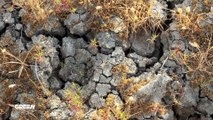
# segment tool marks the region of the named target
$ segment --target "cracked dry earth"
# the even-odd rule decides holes
[[[43,53],[42,62],[34,63],[27,68],[33,73],[28,73],[32,76],[32,80],[36,83],[40,80],[44,87],[52,93],[41,96],[41,90],[35,92],[28,78],[23,81],[17,79],[10,73],[5,74],[1,66],[0,89],[0,103],[2,108],[0,120],[17,120],[24,116],[22,119],[36,119],[43,120],[48,113],[48,119],[59,120],[64,120],[73,119],[77,108],[74,106],[69,106],[69,101],[67,101],[70,96],[68,92],[72,93],[77,92],[81,93],[82,103],[77,99],[77,105],[81,104],[84,114],[83,120],[91,120],[98,110],[108,105],[108,97],[113,95],[116,101],[116,104],[123,105],[129,100],[135,102],[139,101],[145,103],[149,103],[163,106],[164,110],[163,115],[157,110],[144,111],[134,114],[134,112],[141,110],[146,104],[139,106],[135,104],[137,107],[130,110],[132,120],[211,120],[213,119],[213,86],[210,84],[207,85],[208,94],[201,86],[191,86],[192,78],[186,74],[187,68],[177,60],[171,57],[173,50],[178,49],[183,53],[187,52],[190,53],[191,49],[187,39],[184,39],[176,26],[176,22],[171,20],[165,21],[166,26],[163,31],[159,31],[154,43],[149,42],[148,39],[152,38],[152,33],[141,30],[136,34],[131,34],[128,40],[122,40],[117,34],[124,29],[121,18],[114,18],[113,20],[118,25],[115,29],[108,31],[93,33],[86,23],[90,15],[85,11],[78,11],[74,13],[70,13],[64,21],[56,17],[50,18],[48,27],[39,29],[34,33],[32,33],[30,24],[24,24],[20,21],[23,14],[23,9],[13,9],[12,11],[2,10],[0,16],[0,28],[1,46],[11,49],[12,44],[17,46],[11,50],[22,52],[28,51],[35,45],[41,46]],[[159,0],[159,6],[163,6],[167,8],[172,9],[179,5],[188,5],[190,0],[174,1]],[[30,110],[18,110],[13,107],[14,104],[34,104],[36,109]],[[7,8],[8,3],[0,0],[0,7]],[[213,25],[213,17],[209,15],[209,21],[203,24]],[[97,47],[91,46],[91,41],[95,38],[97,41]],[[127,80],[127,84],[121,85],[123,79]],[[163,12],[162,14],[167,18],[169,13]],[[11,85],[16,85],[12,88],[4,88]],[[15,70],[20,68],[16,66]],[[111,120],[117,120],[112,117]],[[24,71],[22,76],[25,76]],[[136,89],[133,88],[138,85]]]

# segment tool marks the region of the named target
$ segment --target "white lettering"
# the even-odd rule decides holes
[[[20,109],[18,110],[25,109],[35,109],[35,105],[25,104],[17,104],[13,107],[15,107],[15,109]]]

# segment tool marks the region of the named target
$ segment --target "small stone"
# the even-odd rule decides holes
[[[102,75],[102,70],[101,69],[97,69],[94,71],[94,75],[93,75],[92,79],[94,82],[98,82],[100,79],[101,73]]]
[[[80,17],[79,14],[72,13],[67,16],[67,19],[64,20],[64,24],[67,25],[72,26],[80,21]]]
[[[87,48],[88,45],[87,44],[84,40],[83,38],[78,38],[73,40],[75,40],[75,48],[78,49],[83,49]]]
[[[52,77],[49,79],[48,80],[50,84],[50,88],[55,89],[60,89],[61,88],[63,84],[62,81],[61,81],[58,79],[54,77]]]
[[[35,32],[36,30],[33,29],[31,24],[30,23],[26,23],[25,26],[25,27],[24,31],[27,37],[31,37],[36,34]],[[37,28],[37,31],[39,31],[41,30],[41,27]]]
[[[100,64],[96,64],[100,66],[103,62],[104,64],[104,62],[108,62],[108,61],[110,58],[110,56],[100,53],[96,55],[96,59],[102,61],[100,62],[101,64]],[[98,61],[98,63],[99,63],[99,62]]]
[[[131,46],[131,44],[129,40],[125,40],[117,39],[116,42],[116,46],[118,46],[122,47],[124,51],[128,50]]]
[[[17,30],[21,30],[23,27],[23,25],[21,24],[16,24],[15,29]]]
[[[0,21],[0,33],[5,27],[5,23],[2,21]]]
[[[61,89],[57,91],[56,94],[58,96],[63,100],[66,100],[67,97],[68,99],[68,97],[65,90],[63,89]]]
[[[173,40],[181,40],[182,38],[179,32],[180,31],[174,31],[170,32],[172,39]]]
[[[64,63],[65,65],[74,64],[76,63],[76,60],[72,57],[67,57],[69,58],[65,58],[65,62]]]
[[[124,59],[125,55],[125,54],[122,48],[120,47],[116,47],[114,51],[113,51],[111,56],[114,58],[115,58],[116,65],[117,64],[119,63]]]
[[[96,108],[100,108],[104,106],[105,104],[105,99],[104,99],[100,97],[99,96],[97,93],[94,93],[91,97],[89,101],[90,106]]]
[[[110,91],[111,87],[109,84],[108,84],[97,84],[96,91],[97,91],[99,96],[102,97],[106,96],[108,92],[109,93],[111,90]]]
[[[169,51],[169,45],[170,45],[169,41],[171,41],[170,38],[171,40],[170,35],[168,31],[162,31],[161,35],[160,36],[161,42],[163,45],[163,50],[166,51],[166,50]]]
[[[18,111],[14,108],[13,108],[10,115],[10,120],[16,120],[20,118],[21,116],[21,111]]]
[[[177,65],[175,61],[169,59],[165,62],[164,66],[167,67],[177,67]]]
[[[65,34],[65,30],[63,26],[59,20],[59,18],[55,17],[50,17],[46,26],[45,29],[46,30],[52,35],[54,36],[58,36],[63,37]]]
[[[21,17],[27,12],[23,9],[20,9],[19,11],[19,15],[17,16]]]
[[[81,22],[79,23],[74,26],[72,27],[74,28],[69,28],[71,34],[75,34],[81,36],[85,35],[89,30],[87,26],[84,22]]]
[[[86,25],[84,21],[81,20],[79,14],[71,13],[64,22],[64,23],[68,29],[69,29],[71,34],[75,34],[81,36],[85,35],[88,31],[89,29],[87,25]]]
[[[158,62],[156,63],[155,63],[153,67],[154,71],[158,71],[162,65],[160,65],[162,64]]]
[[[110,80],[110,84],[114,86],[118,86],[118,84],[119,84],[121,79],[120,79],[113,77],[111,81]]]
[[[96,85],[96,83],[92,81],[89,81],[88,84],[84,85],[81,90],[81,93],[82,99],[86,100],[90,99],[89,98],[92,94],[93,93],[94,93]]]
[[[190,87],[190,86],[189,82],[187,82],[183,90],[184,90],[184,95],[182,96],[181,97],[180,101],[183,106],[197,106],[197,102],[199,101],[199,89],[197,88],[193,89],[195,88]]]
[[[148,97],[142,97],[141,100],[144,101],[149,100],[151,102],[156,102],[160,103],[162,99],[165,95],[166,94],[166,90],[167,82],[168,84],[171,80],[172,82],[172,78],[169,77],[165,72],[157,74],[157,75],[153,73],[149,72],[150,73],[144,73],[137,77],[133,77],[129,79],[131,79],[135,81],[135,82],[138,81],[138,82],[142,80],[148,80],[148,83],[144,85],[139,88],[138,92],[135,93],[136,97],[137,95],[142,96],[150,96]]]
[[[109,32],[103,32],[99,33],[96,37],[96,38],[98,42],[100,47],[103,48],[107,49],[111,49],[115,47],[115,40],[116,42],[115,38],[113,38]]]
[[[151,34],[146,33],[144,32],[140,32],[140,34],[135,35],[135,34],[130,37],[132,44],[132,49],[139,55],[144,56],[142,57],[147,57],[151,56],[154,52],[155,48],[155,44],[152,43],[147,40],[150,38],[151,38]]]
[[[63,57],[65,58],[70,56],[74,56],[75,54],[75,43],[73,39],[69,37],[66,37],[62,39],[62,43],[61,52]]]
[[[60,71],[59,72],[59,76],[65,81],[74,81],[79,83],[83,85],[83,84],[87,83],[87,80],[85,79],[84,78],[86,74],[85,75],[86,70],[85,72],[86,66],[84,64],[80,64],[75,62],[75,63],[64,64]]]
[[[90,53],[84,49],[77,49],[76,52],[75,56],[74,56],[77,62],[80,63],[87,63],[91,58],[92,57]]]
[[[198,104],[198,111],[199,111],[204,114],[212,115],[213,113],[213,102],[209,100],[206,98],[202,99],[201,100]]]
[[[88,50],[92,55],[96,55],[98,52],[98,48],[96,46],[95,48],[91,46],[88,46]]]
[[[186,50],[185,49],[185,43],[181,40],[177,40],[173,41],[173,42],[170,49],[174,50],[178,49],[182,51]]]
[[[137,71],[137,67],[133,60],[129,58],[124,58],[124,59],[122,63],[122,64],[126,65],[128,69],[128,73],[131,74],[135,74]]]
[[[101,75],[100,78],[100,83],[109,83],[110,82],[112,78],[111,77],[107,78],[103,75]]]
[[[128,54],[128,57],[133,59],[135,63],[137,63],[140,68],[144,68],[148,65],[150,65],[153,61],[151,59],[143,57],[135,53],[132,53]]]
[[[80,15],[80,20],[83,21],[87,21],[88,20],[88,16],[89,18],[90,16],[89,12],[85,12],[87,11],[83,8],[84,9],[80,9],[78,8],[76,12],[77,13]]]
[[[112,65],[109,63],[102,63],[102,65],[101,65],[103,70],[103,74],[107,77],[111,76],[112,74],[111,70],[113,66],[114,65]]]
[[[117,91],[113,90],[112,89],[112,93],[115,95],[119,95],[119,93]]]
[[[12,13],[4,13],[3,16],[3,20],[5,23],[12,24],[15,22],[14,18],[12,18]]]
[[[20,95],[19,93],[16,99],[16,101],[17,101],[21,104],[28,104],[26,100],[26,96],[28,96],[30,98],[35,98],[35,95],[33,94],[21,93]]]
[[[59,97],[55,95],[53,95],[47,99],[47,107],[51,109],[54,109],[59,107],[61,103],[61,101]]]

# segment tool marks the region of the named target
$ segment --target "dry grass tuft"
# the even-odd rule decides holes
[[[0,88],[3,94],[0,97],[0,115],[3,115],[9,111],[6,111],[10,108],[14,108],[14,104],[16,104],[16,98],[18,94],[22,93],[26,93],[26,96],[24,97],[24,101],[29,104],[35,104],[38,108],[40,111],[32,111],[18,110],[20,113],[22,118],[19,119],[39,119],[35,116],[39,116],[40,112],[45,110],[45,103],[42,83],[41,82],[32,80],[32,72],[30,68],[31,65],[35,60],[38,56],[35,56],[39,49],[37,49],[36,45],[33,47],[28,51],[18,51],[18,46],[14,43],[13,39],[8,36],[5,36],[1,38],[0,43],[0,63],[1,85],[4,85],[0,87]],[[28,95],[29,91],[30,91],[37,97],[33,98]]]
[[[191,2],[191,6],[181,7],[177,8],[174,12],[175,21],[177,22],[177,26],[183,38],[185,38],[190,41],[189,42],[190,48],[192,52],[191,53],[187,53],[182,59],[183,63],[186,67],[188,71],[187,70],[187,75],[191,76],[191,79],[193,79],[192,84],[194,86],[199,86],[203,88],[202,86],[206,86],[206,85],[211,83],[210,78],[213,77],[213,26],[212,24],[207,22],[209,17],[213,15],[211,11],[211,7],[213,4],[212,0],[205,0],[201,1],[195,0]],[[204,5],[201,9],[200,5]]]
[[[129,0],[115,0],[117,1],[107,0],[103,1],[97,0],[90,0],[91,4],[93,5],[93,9],[91,9],[91,13],[95,16],[96,22],[94,22],[94,23],[97,29],[97,23],[100,28],[100,30],[108,30],[112,28],[112,30],[115,26],[109,22],[108,21],[109,19],[114,17],[116,16],[124,20],[124,22],[127,28],[122,35],[123,36],[127,37],[129,30],[132,32],[136,32],[140,29],[144,29],[145,31],[149,29],[158,28],[162,28],[162,23],[165,18],[159,13],[156,13],[155,8],[156,3],[157,5],[157,0],[133,0],[135,1]],[[98,19],[99,21],[96,20]]]
[[[14,3],[16,5],[24,9],[25,11],[26,12],[22,18],[22,19],[24,23],[31,22],[33,24],[41,24],[46,21],[53,12],[53,2],[50,0],[26,0],[28,1],[24,0],[15,0]]]

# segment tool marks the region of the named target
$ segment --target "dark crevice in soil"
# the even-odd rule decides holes
[[[168,10],[166,10],[167,14],[167,20],[164,21],[164,24],[162,24],[163,26],[163,30],[166,31],[169,27],[170,23],[174,22],[173,21],[172,16],[172,12],[169,10],[173,10],[175,7],[175,3],[172,1],[167,1],[166,4],[167,2]]]
[[[194,114],[189,116],[188,119],[190,120],[190,118],[195,119],[196,117],[197,120],[201,119],[201,115],[196,113]]]
[[[182,73],[182,77],[181,77],[183,81],[187,81],[186,73]]]
[[[0,37],[4,34],[7,29],[7,28],[9,25],[10,24],[6,24],[3,30],[0,31]]]
[[[80,36],[75,34],[71,34],[71,33],[70,34],[68,33],[68,36],[69,36],[75,39],[77,39],[77,38],[83,38]],[[68,32],[68,31],[67,31]]]
[[[51,34],[50,34],[45,30],[41,29],[43,30],[40,30],[35,32],[35,36],[43,35],[47,37],[51,36]]]
[[[176,108],[177,110],[176,106],[173,105],[172,108],[173,113],[174,111],[174,117],[178,120],[180,120],[180,117],[177,113]]]
[[[21,19],[19,16],[19,12],[20,8],[18,9],[17,7],[16,9],[12,11],[12,18],[14,18],[15,22],[14,20],[14,24],[19,23]]]
[[[199,85],[199,96],[197,97],[201,98],[205,98],[206,96],[201,96],[202,94],[202,89]],[[207,97],[207,98],[208,98],[209,97]]]
[[[92,38],[92,36],[87,35],[92,32],[91,31],[90,29],[85,35],[81,36],[83,38],[85,42],[89,44]]]
[[[24,28],[27,26],[24,26],[24,25],[21,21],[21,19],[19,23],[23,25],[22,29],[21,29],[20,33],[21,31],[21,37],[25,39],[23,40],[31,41],[31,38],[27,36],[25,32],[23,31],[27,28]]]
[[[137,63],[136,66],[138,69],[135,75],[131,75],[135,77],[137,76],[139,76],[143,73],[146,72],[146,68],[140,68]]]
[[[134,53],[134,51],[131,47],[129,48],[128,49],[124,51],[126,57],[129,57],[127,56],[131,53]]]
[[[164,52],[163,51],[163,44],[160,42],[160,38],[157,38],[157,41],[155,41],[155,50],[151,58],[156,57],[158,61],[161,57],[162,57]],[[157,61],[156,60],[156,62],[157,62]]]

